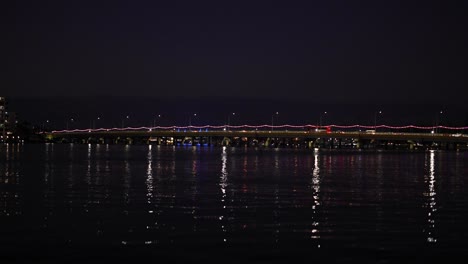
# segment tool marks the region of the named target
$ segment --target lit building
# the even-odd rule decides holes
[[[16,113],[14,112],[9,112],[8,109],[7,101],[5,97],[0,97],[0,129],[1,137],[2,135],[4,140],[6,135],[8,135],[7,136],[11,134],[16,130],[17,118]]]
[[[16,133],[17,125],[18,121],[17,120],[17,116],[15,112],[9,112],[8,109],[8,103],[6,99],[6,97],[0,97],[0,133],[1,139],[0,141],[4,142],[8,141],[8,137],[11,136]]]
[[[0,130],[2,134],[2,137],[5,138],[6,134],[6,126],[7,120],[6,107],[6,101],[5,97],[0,97]]]
[[[17,121],[17,117],[16,112],[6,112],[5,118],[6,126],[5,126],[7,131],[14,132],[16,128]]]

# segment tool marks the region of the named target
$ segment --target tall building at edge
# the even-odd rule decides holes
[[[5,97],[1,97],[0,95],[0,131],[2,138],[4,138],[6,134],[6,101]]]
[[[2,140],[0,141],[3,141],[8,138],[9,135],[12,135],[16,128],[16,113],[12,112],[8,112],[8,106],[6,98],[2,96],[0,96],[0,135]]]

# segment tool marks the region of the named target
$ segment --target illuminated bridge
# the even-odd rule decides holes
[[[425,127],[407,126],[403,127],[377,126],[328,126],[325,130],[312,125],[300,126],[285,125],[281,126],[271,126],[267,125],[257,126],[216,126],[156,127],[81,129],[55,131],[44,133],[47,141],[51,142],[101,144],[145,144],[199,146],[238,146],[271,147],[318,148],[342,149],[340,148],[376,149],[468,149],[468,134],[462,133],[467,127]],[[413,132],[407,130],[418,130]]]

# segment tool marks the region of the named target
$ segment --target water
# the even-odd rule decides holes
[[[364,262],[427,262],[463,256],[468,236],[468,153],[436,151],[419,152],[347,151],[198,147],[174,147],[131,145],[91,145],[61,144],[13,145],[0,145],[0,255],[4,262],[49,262],[96,263],[106,260],[126,262],[143,257],[155,260],[208,261],[229,263],[306,261],[347,262],[353,260]]]

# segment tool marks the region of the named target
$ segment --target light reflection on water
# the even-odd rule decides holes
[[[425,180],[428,185],[428,192],[424,193],[427,198],[427,208],[429,208],[428,215],[427,219],[428,225],[426,229],[427,237],[427,241],[430,243],[436,243],[437,241],[435,235],[436,229],[436,225],[435,214],[437,210],[436,196],[435,185],[435,151],[430,149],[429,155],[428,168],[426,169],[427,173],[425,176]]]
[[[161,146],[52,144],[32,145],[5,144],[0,146],[0,214],[2,243],[88,244],[99,245],[145,245],[166,244],[207,245],[221,243],[228,245],[269,244],[304,245],[316,248],[359,248],[400,249],[410,247],[424,248],[427,244],[443,247],[462,248],[467,231],[464,226],[468,203],[466,181],[468,159],[466,153],[436,151],[422,152],[342,152],[336,151],[250,148],[166,147]],[[31,242],[25,242],[18,237],[28,234]]]
[[[320,184],[321,178],[320,180],[319,154],[318,150],[314,150],[314,163],[312,175],[312,183],[311,188],[313,189],[312,198],[313,196],[312,213],[312,223],[311,234],[310,238],[319,240],[320,236],[319,227],[320,223],[319,222],[319,218],[317,212],[319,208],[320,204]],[[318,242],[317,247],[320,247],[320,244]]]

